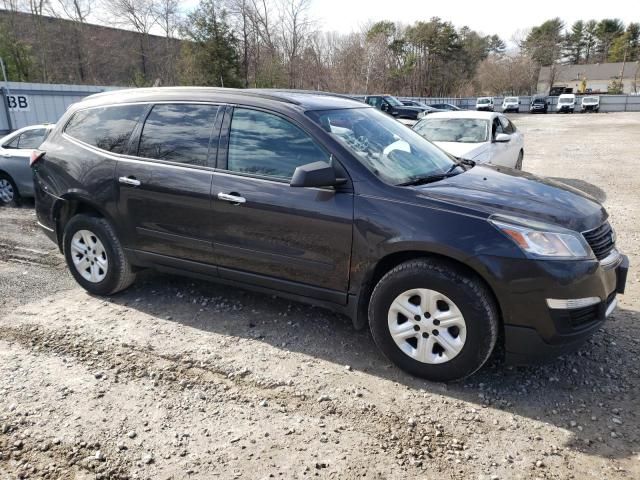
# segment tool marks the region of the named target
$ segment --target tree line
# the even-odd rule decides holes
[[[618,62],[632,62],[640,59],[640,23],[632,22],[625,26],[621,20],[608,18],[600,20],[576,21],[568,29],[560,18],[553,18],[538,26],[533,27],[521,45],[524,52],[542,66],[549,66],[555,64],[576,64]]]
[[[479,94],[527,94],[535,92],[539,65],[632,60],[638,59],[638,24],[631,23],[625,27],[619,20],[577,22],[568,29],[556,18],[534,27],[510,50],[498,35],[485,35],[436,17],[406,25],[388,21],[369,23],[359,30],[346,34],[324,31],[310,13],[311,0],[202,0],[191,13],[181,11],[178,0],[0,0],[0,55],[6,62],[10,79],[19,81],[104,84],[109,85],[199,85],[237,87],[314,89],[350,93],[388,93],[411,96],[461,96]]]

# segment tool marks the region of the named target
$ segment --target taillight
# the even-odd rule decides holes
[[[30,166],[32,166],[42,158],[43,158],[46,152],[44,151],[37,150],[33,150],[31,154],[30,161]]]

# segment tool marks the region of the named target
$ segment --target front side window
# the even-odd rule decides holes
[[[214,105],[196,104],[159,104],[154,106],[147,118],[143,127],[138,150],[138,156],[148,158],[200,166],[207,166],[210,139],[219,107]]]
[[[435,118],[431,119],[427,117],[414,127],[415,131],[430,141],[435,142],[481,143],[488,140],[488,120],[465,118]]]
[[[516,129],[514,125],[512,124],[508,118],[504,116],[500,116],[499,118],[503,128],[504,133],[510,134],[514,133]]]
[[[395,185],[406,184],[420,178],[449,172],[456,165],[452,158],[414,131],[401,124],[393,118],[375,109],[369,108],[356,108],[306,112],[308,116],[351,151],[360,162],[383,181]]]
[[[243,108],[235,108],[233,115],[230,130],[227,169],[235,172],[274,177],[284,179],[290,179],[298,166],[319,161],[329,161],[329,155],[320,148],[316,144],[309,135],[288,121],[274,114]]]
[[[127,105],[91,108],[76,112],[66,126],[65,133],[74,138],[88,144],[113,153],[125,153],[130,136],[147,105],[139,104],[134,105]]]

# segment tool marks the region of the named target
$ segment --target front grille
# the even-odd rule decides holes
[[[611,252],[614,247],[614,234],[609,222],[606,222],[597,228],[583,233],[583,236],[590,246],[594,254],[598,260],[603,260]]]

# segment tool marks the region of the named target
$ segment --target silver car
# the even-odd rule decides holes
[[[0,138],[0,203],[18,203],[22,197],[34,197],[33,181],[30,166],[31,153],[40,146],[54,126],[52,123],[25,127],[15,131],[4,137]]]
[[[458,158],[472,160],[478,163],[488,163],[522,170],[524,151],[524,136],[506,116],[499,113],[488,112],[460,111],[458,112],[432,113],[420,121],[412,128],[419,134],[453,156]]]

